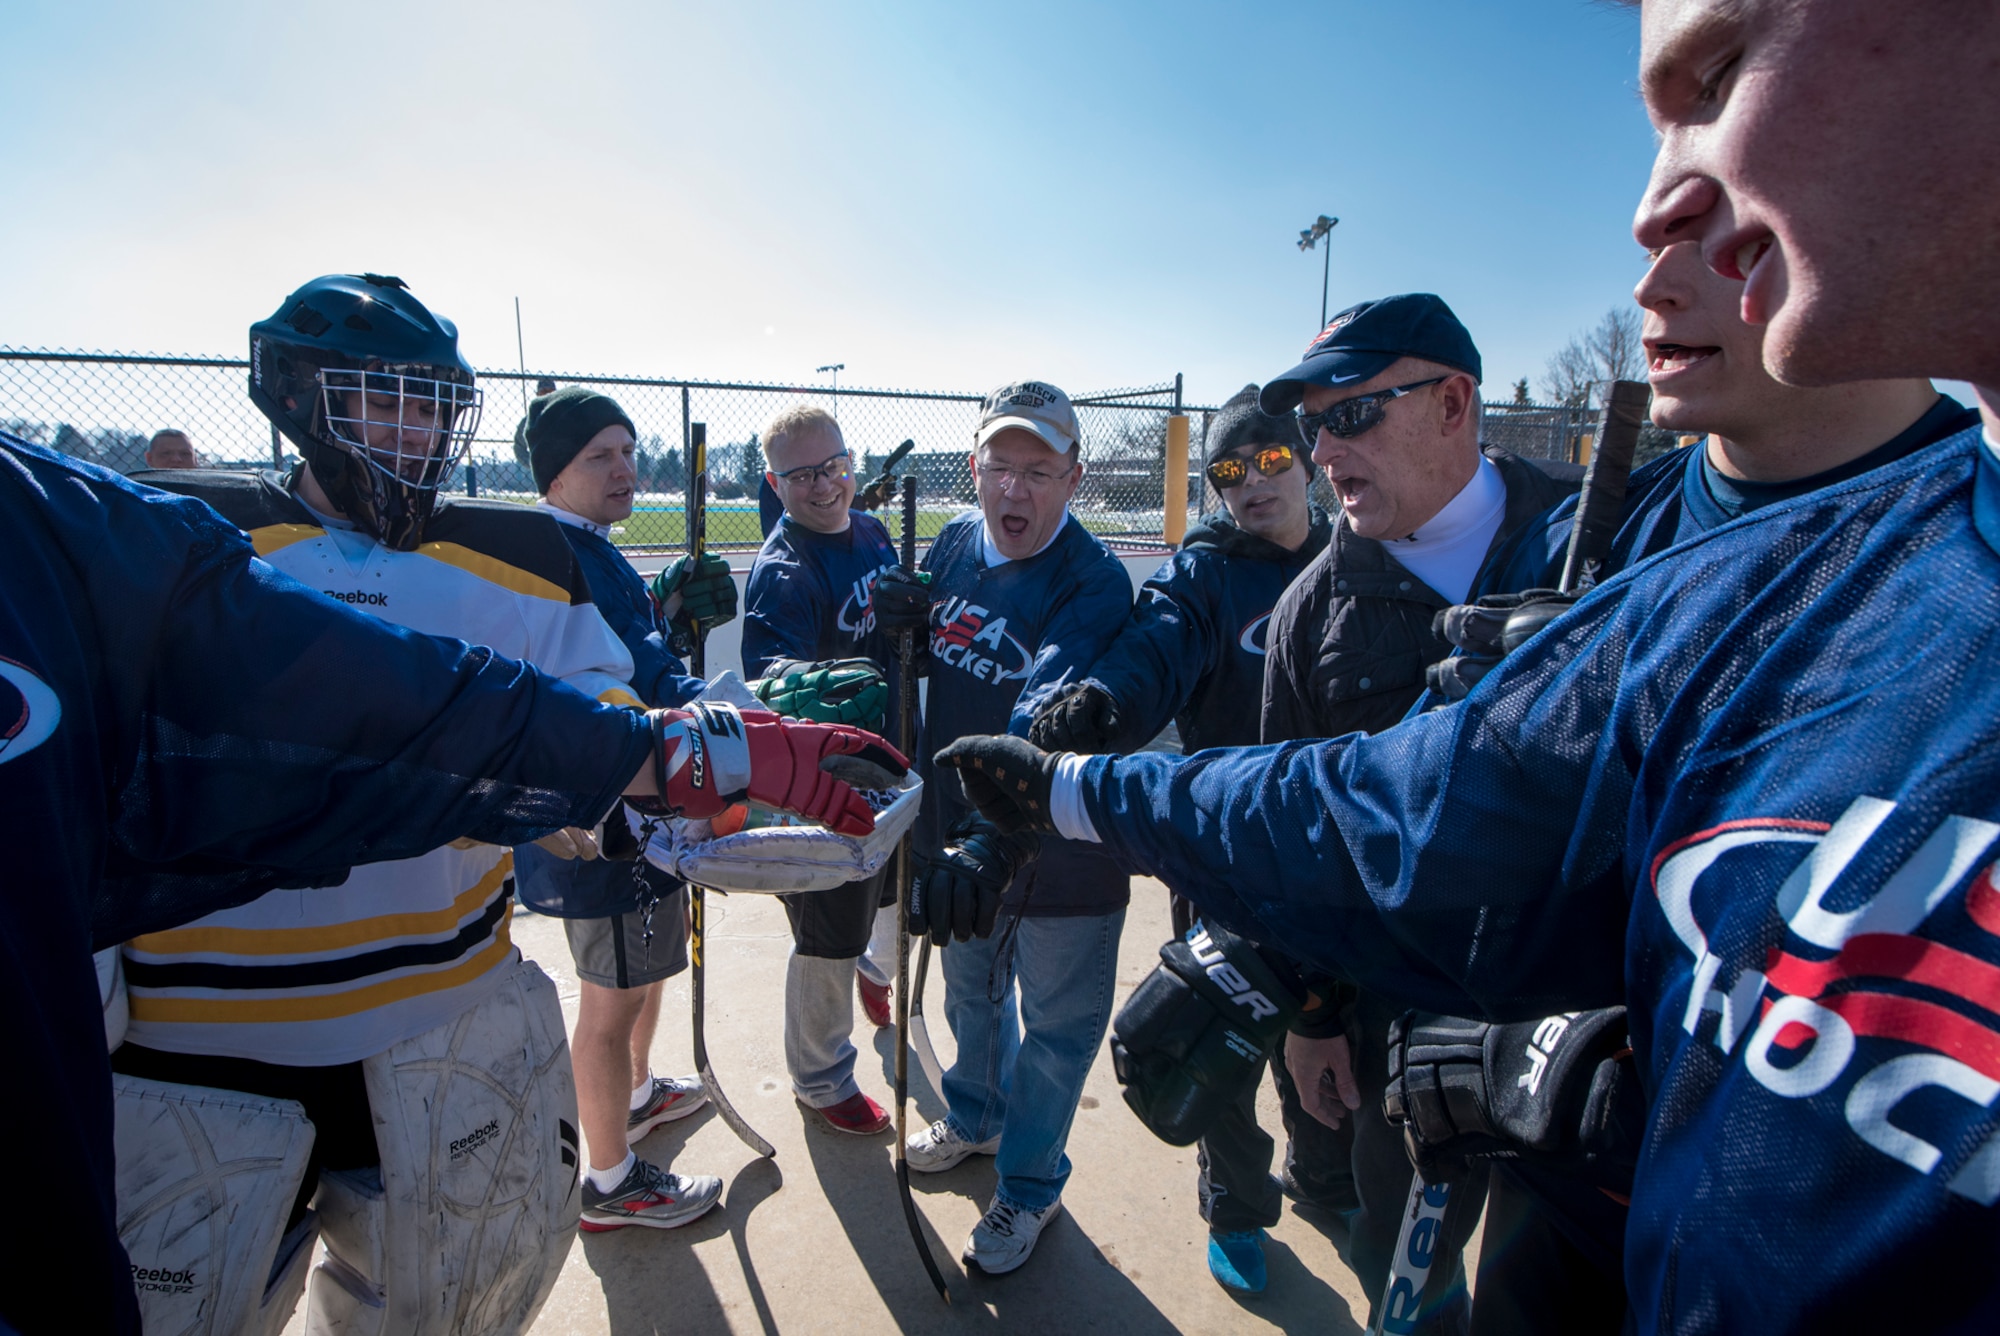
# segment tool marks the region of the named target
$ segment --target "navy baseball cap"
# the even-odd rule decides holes
[[[1307,386],[1338,386],[1362,383],[1377,376],[1401,358],[1410,357],[1441,364],[1482,379],[1481,359],[1470,335],[1446,303],[1433,293],[1401,294],[1359,304],[1337,314],[1307,348],[1299,365],[1266,383],[1260,395],[1260,408],[1267,413],[1287,413],[1300,406]]]

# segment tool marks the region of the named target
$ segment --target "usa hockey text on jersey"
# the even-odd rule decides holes
[[[1027,679],[1034,656],[1007,629],[1007,618],[993,616],[988,608],[954,596],[939,601],[931,612],[936,627],[930,644],[934,661],[964,671],[983,683]]]

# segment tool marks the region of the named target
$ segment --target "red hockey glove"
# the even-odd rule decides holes
[[[747,801],[814,819],[843,835],[861,837],[874,830],[873,809],[858,790],[891,788],[902,779],[909,766],[902,754],[874,734],[848,726],[808,723],[761,711],[740,711],[729,705],[698,701],[687,708],[652,711],[649,716],[655,737],[654,772],[657,796],[631,799],[635,807],[695,819],[715,817],[734,802]]]

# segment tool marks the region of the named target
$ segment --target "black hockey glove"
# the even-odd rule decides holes
[[[933,944],[942,948],[952,939],[962,941],[991,935],[1002,898],[1017,874],[1039,854],[1040,839],[1032,834],[1003,834],[976,816],[955,826],[940,854],[919,859],[911,895],[908,929],[912,936],[928,934]]]
[[[904,630],[916,631],[920,639],[928,629],[931,603],[928,574],[907,572],[897,566],[881,571],[870,594],[870,603],[878,628],[893,635]]]
[[[1094,680],[1085,680],[1065,688],[1050,699],[1038,712],[1030,728],[1029,739],[1032,744],[1045,750],[1099,753],[1109,750],[1117,738],[1122,721],[1118,700],[1104,687]]]
[[[934,763],[957,770],[969,802],[1002,833],[1032,832],[1042,834],[1056,834],[1050,807],[1057,755],[1040,750],[1026,740],[1008,735],[973,735],[960,739],[936,754]]]
[[[1402,1125],[1411,1159],[1428,1181],[1447,1177],[1481,1158],[1518,1158],[1581,1174],[1598,1186],[1620,1196],[1629,1196],[1645,1121],[1645,1107],[1630,1046],[1625,1007],[1611,1008],[1501,1025],[1411,1011],[1393,1023],[1389,1037],[1389,1082],[1383,1102],[1388,1121]]]
[[[1432,630],[1456,646],[1460,653],[1427,668],[1427,686],[1451,701],[1463,699],[1500,660],[1573,605],[1579,596],[1550,589],[1531,589],[1520,593],[1486,596],[1471,604],[1454,605],[1435,614]]]
[[[846,724],[880,733],[884,727],[888,698],[886,677],[872,661],[857,658],[810,662],[777,659],[767,666],[764,676],[748,684],[753,694],[780,715],[818,722]]]
[[[872,511],[882,508],[896,497],[901,481],[894,474],[882,473],[859,489],[849,507],[854,510]]]
[[[1301,998],[1247,940],[1198,921],[1185,939],[1171,940],[1160,949],[1162,962],[1131,995],[1114,1020],[1110,1044],[1115,1074],[1127,1103],[1154,1134],[1171,1145],[1189,1145],[1208,1132],[1216,1118],[1256,1087],[1268,1058],[1284,1037]]]

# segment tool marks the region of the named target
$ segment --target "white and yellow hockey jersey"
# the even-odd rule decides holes
[[[480,845],[358,867],[339,887],[272,891],[245,905],[126,943],[125,965],[130,993],[130,1041],[160,1050],[218,1055],[291,1065],[329,1065],[359,1060],[443,1023],[485,997],[485,987],[516,954],[509,938],[513,859],[509,850]],[[323,522],[268,474],[162,474],[174,489],[198,496],[249,534],[259,554],[279,570],[334,599],[415,631],[455,637],[528,662],[600,699],[637,706],[626,685],[633,669],[628,651],[598,613],[566,539],[549,516],[506,503],[441,502],[418,549],[398,553],[351,529]],[[350,684],[356,694],[372,689],[364,676]]]

